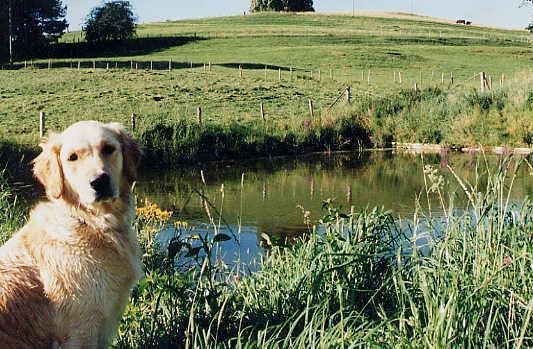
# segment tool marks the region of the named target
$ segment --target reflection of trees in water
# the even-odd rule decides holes
[[[452,153],[415,155],[386,152],[365,152],[361,153],[339,153],[331,155],[312,155],[294,158],[277,158],[256,160],[243,163],[219,163],[207,165],[203,168],[207,185],[202,185],[199,168],[189,168],[176,171],[148,173],[142,175],[137,190],[140,197],[147,197],[164,207],[174,209],[186,218],[205,219],[200,198],[190,197],[193,191],[200,188],[216,207],[220,207],[221,201],[220,185],[224,183],[225,193],[223,217],[232,224],[241,221],[260,227],[262,232],[301,222],[296,205],[301,204],[313,212],[313,220],[320,218],[320,200],[336,196],[337,204],[346,208],[353,205],[358,209],[367,206],[383,206],[398,213],[409,214],[414,206],[415,196],[424,190],[423,165],[429,164],[439,168],[446,179],[445,190],[461,192],[446,167],[450,165],[461,177],[472,181],[475,176],[475,170],[478,163],[481,172],[485,172],[484,159],[478,155]],[[519,196],[531,191],[532,184],[523,168],[524,175],[515,182],[515,195]],[[495,167],[499,159],[495,156],[487,156],[489,166]],[[459,194],[455,200],[456,207],[464,204],[464,199]],[[244,172],[244,186],[241,186],[241,179]],[[482,179],[480,185],[486,185]]]

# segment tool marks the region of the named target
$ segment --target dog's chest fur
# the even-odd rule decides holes
[[[39,222],[44,233],[41,238],[47,241],[43,244],[35,244],[36,236],[27,236],[25,247],[33,250],[34,258],[39,259],[41,277],[46,295],[54,309],[57,329],[59,337],[64,333],[71,333],[77,327],[89,323],[99,323],[103,326],[114,327],[117,321],[116,314],[120,314],[127,301],[131,289],[142,273],[137,240],[130,227],[129,214],[110,214],[93,216],[81,215],[67,207],[59,205],[53,209],[38,206],[32,213],[31,222]]]

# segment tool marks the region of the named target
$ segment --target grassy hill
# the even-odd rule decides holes
[[[288,148],[314,142],[302,136],[310,123],[320,135],[323,128],[338,125],[338,119],[350,119],[370,132],[369,142],[378,147],[390,141],[417,141],[456,144],[494,144],[527,145],[533,132],[526,121],[531,115],[529,97],[533,51],[526,32],[432,22],[425,18],[403,19],[390,15],[386,18],[315,14],[261,14],[243,16],[177,21],[140,25],[138,29],[139,42],[147,48],[125,51],[118,47],[96,53],[81,60],[81,70],[77,72],[78,56],[51,60],[53,69],[22,69],[15,71],[0,71],[0,139],[12,139],[17,143],[36,144],[38,140],[38,114],[41,109],[48,114],[48,128],[59,129],[74,121],[84,119],[116,120],[128,123],[131,113],[136,113],[140,121],[139,136],[155,124],[185,122],[189,126],[196,123],[197,107],[201,107],[204,125],[221,127],[211,131],[219,133],[236,123],[241,128],[243,141],[255,144],[259,137],[264,144],[268,135],[280,136],[273,142],[282,143]],[[493,89],[487,96],[471,92],[479,85],[479,71],[485,71],[490,77]],[[325,140],[312,149],[338,149],[347,139]],[[80,37],[80,33],[69,33],[61,40],[75,53]],[[176,45],[152,45],[160,36],[187,38]],[[347,86],[351,87],[352,103],[348,106],[342,97],[334,103]],[[266,123],[260,123],[259,103],[264,103]],[[32,63],[47,67],[48,59],[35,59]],[[298,139],[285,145],[288,132]],[[426,93],[413,94],[414,83]],[[309,111],[309,98],[313,101],[314,113],[312,118]],[[243,144],[231,144],[233,151],[238,153]],[[251,153],[269,154],[267,147]],[[202,137],[202,131],[194,130],[194,138]],[[173,62],[172,72],[167,71],[169,59]]]

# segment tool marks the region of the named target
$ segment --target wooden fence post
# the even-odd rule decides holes
[[[368,70],[367,81],[369,85],[370,83],[370,76],[371,72],[372,71]]]
[[[44,137],[45,131],[45,115],[44,111],[40,111],[39,116],[39,130],[40,138]]]
[[[402,84],[402,76],[400,70],[398,73],[399,83]]]
[[[133,60],[130,60],[130,70],[133,70]]]
[[[454,82],[453,72],[451,72],[450,75],[450,82],[452,86]]]
[[[267,69],[268,69],[267,65],[265,65],[264,72],[264,79],[267,80]]]
[[[150,64],[150,71],[153,71],[153,62],[151,59]]]
[[[239,76],[242,80],[243,74],[243,72],[242,65],[239,65]]]
[[[169,59],[168,69],[169,73],[172,69],[172,59]]]
[[[418,91],[418,85],[415,81],[414,86],[414,90],[415,92]]]
[[[48,62],[48,69],[51,69],[52,65],[51,59],[49,59]]]
[[[79,72],[81,67],[81,63],[79,60],[78,63],[77,69]]]
[[[281,81],[281,68],[278,68],[278,80]]]
[[[441,84],[444,84],[444,74],[442,71],[441,76]]]
[[[261,101],[260,106],[260,112],[263,123],[264,122],[266,121],[265,116],[263,103]]]
[[[210,61],[208,64],[208,71],[211,72],[212,68],[211,69],[212,65]]]
[[[350,104],[351,102],[351,91],[350,87],[347,87],[345,92],[346,96],[346,100],[347,104]]]
[[[97,61],[93,60],[93,70],[97,69],[96,68],[96,62]]]
[[[135,70],[138,71],[139,65],[137,61],[135,64]]]
[[[27,62],[25,59],[24,63],[24,67],[26,70],[27,66]]]
[[[312,118],[314,118],[314,114],[313,103],[311,99],[308,100],[308,101],[310,116]]]
[[[321,71],[322,70],[318,69],[318,81],[321,81]]]
[[[131,127],[132,131],[135,131],[136,127],[136,117],[135,113],[132,113],[131,116]]]
[[[484,72],[480,72],[479,74],[480,78],[480,91],[483,92],[485,91],[485,84],[486,86],[485,79],[485,74]]]
[[[197,117],[199,125],[202,125],[202,111],[201,107],[197,107]]]

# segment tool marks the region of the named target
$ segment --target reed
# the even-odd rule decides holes
[[[229,237],[223,234],[195,236],[194,229],[180,222],[174,224],[175,237],[159,256],[160,263],[147,263],[146,277],[136,290],[129,305],[116,343],[117,347],[276,347],[298,347],[402,346],[443,348],[454,347],[530,347],[533,343],[530,330],[533,302],[531,295],[532,278],[529,272],[533,250],[531,240],[533,203],[527,196],[521,202],[510,203],[508,194],[512,187],[516,170],[524,161],[506,158],[497,169],[478,167],[479,180],[471,184],[456,178],[463,191],[455,195],[465,195],[470,203],[466,210],[454,210],[452,195],[442,191],[442,176],[433,168],[427,165],[423,175],[427,184],[418,200],[436,195],[446,215],[438,217],[418,206],[415,215],[408,221],[400,222],[381,209],[368,209],[362,212],[342,212],[330,201],[324,202],[324,217],[316,224],[323,229],[310,228],[306,235],[294,245],[272,246],[258,264],[258,271],[250,274],[237,263],[233,266],[224,265],[217,256]],[[137,227],[141,235],[169,225],[157,219],[148,221],[141,214]],[[146,258],[152,258],[157,249],[147,249]]]

